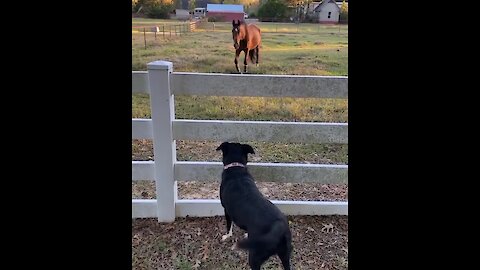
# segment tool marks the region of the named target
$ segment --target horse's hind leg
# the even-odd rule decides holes
[[[255,50],[250,50],[249,53],[250,60],[253,65],[255,62],[255,56],[256,58],[255,54],[256,50],[254,49]]]
[[[257,68],[259,64],[259,46],[257,46],[255,52],[256,64]]]
[[[247,65],[248,67],[247,59],[249,52],[248,48],[243,52],[245,52],[244,65],[244,72],[247,73]]]

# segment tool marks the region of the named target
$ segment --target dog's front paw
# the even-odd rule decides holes
[[[224,241],[232,236],[232,234],[228,233],[230,234],[223,235],[222,237],[222,241]]]
[[[244,236],[244,238],[248,238],[248,233],[245,233]]]

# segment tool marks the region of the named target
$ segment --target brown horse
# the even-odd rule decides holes
[[[245,55],[244,62],[244,72],[247,73],[247,57],[249,56],[251,62],[256,64],[258,67],[259,57],[259,49],[261,41],[261,32],[259,28],[255,25],[251,24],[247,25],[243,22],[233,20],[232,23],[233,27],[232,32],[234,44],[234,48],[236,49],[235,59],[234,61],[237,72],[241,72],[238,67],[238,58],[241,52],[243,51]]]

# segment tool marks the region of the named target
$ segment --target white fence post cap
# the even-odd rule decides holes
[[[147,69],[167,70],[172,71],[173,67],[173,63],[168,61],[154,61],[147,64]]]

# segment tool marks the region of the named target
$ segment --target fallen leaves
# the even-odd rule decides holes
[[[333,225],[331,224],[323,224],[323,226],[321,230],[323,232],[329,233],[333,231]]]
[[[196,218],[190,217],[188,218],[178,218],[174,223],[158,223],[156,219],[138,219],[132,220],[132,269],[140,270],[155,269],[248,269],[248,253],[242,250],[231,251],[232,241],[220,242],[221,235],[226,233],[225,217]],[[291,261],[295,269],[335,269],[346,270],[348,265],[346,258],[348,254],[348,216],[288,216],[289,222],[292,233],[292,239],[293,251]],[[262,269],[281,269],[281,262],[276,256],[272,256],[265,264]],[[244,231],[234,226],[232,239],[243,239]],[[325,232],[320,231],[325,228]]]

